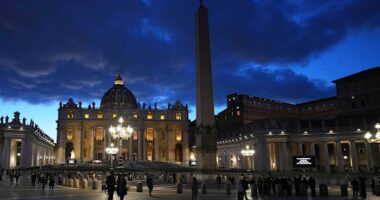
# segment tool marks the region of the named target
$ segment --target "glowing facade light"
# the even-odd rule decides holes
[[[251,149],[250,148],[247,144],[245,148],[246,149],[241,150],[241,154],[244,156],[253,156],[255,154],[255,150]]]
[[[376,123],[374,127],[378,130],[377,131],[376,134],[372,134],[369,132],[367,132],[364,136],[365,139],[370,143],[380,143],[380,123]]]

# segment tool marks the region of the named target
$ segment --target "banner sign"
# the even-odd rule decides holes
[[[293,164],[293,168],[315,168],[316,166],[316,160],[315,156],[293,156],[292,158]]]

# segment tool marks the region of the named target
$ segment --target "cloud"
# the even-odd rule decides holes
[[[32,1],[0,1],[0,98],[10,100],[20,99],[33,103],[44,103],[50,101],[65,101],[69,96],[89,102],[99,99],[112,85],[116,72],[121,71],[125,79],[125,84],[136,96],[138,101],[157,102],[162,105],[179,99],[191,105],[195,105],[195,55],[194,16],[198,5],[198,1],[180,1],[176,0],[156,1],[143,0],[139,1],[77,1],[73,2],[41,0]],[[216,106],[220,106],[225,103],[225,95],[232,92],[239,92],[297,102],[333,95],[334,91],[330,84],[319,80],[312,80],[295,72],[291,66],[303,65],[321,53],[327,51],[350,34],[361,31],[371,31],[380,27],[380,1],[314,1],[242,1],[218,0],[220,1],[205,1],[209,11],[212,57]],[[276,70],[271,70],[267,67],[274,65],[281,66]]]

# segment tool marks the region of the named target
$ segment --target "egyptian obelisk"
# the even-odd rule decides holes
[[[203,5],[202,0],[196,14],[196,123],[197,127],[196,138],[196,157],[199,171],[209,172],[214,171],[217,169],[216,163],[216,139],[215,128],[213,92],[212,81],[211,57],[210,48],[208,17],[208,9]]]

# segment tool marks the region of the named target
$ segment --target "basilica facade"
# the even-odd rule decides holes
[[[94,160],[99,160],[106,161],[112,158],[104,150],[112,144],[119,147],[118,156],[120,160],[149,161],[159,161],[177,163],[188,163],[189,159],[188,130],[189,121],[188,118],[188,109],[187,105],[183,105],[180,101],[170,104],[165,108],[159,108],[155,102],[153,106],[138,103],[132,92],[124,86],[123,78],[118,74],[112,87],[102,96],[100,107],[96,107],[94,102],[87,107],[83,107],[81,102],[76,103],[71,97],[66,103],[60,103],[58,111],[57,132],[56,163],[59,164],[65,163],[68,159],[74,159],[79,163],[90,162]],[[132,128],[131,136],[121,141],[111,137],[109,127],[118,125],[119,118],[123,118],[123,124]]]

